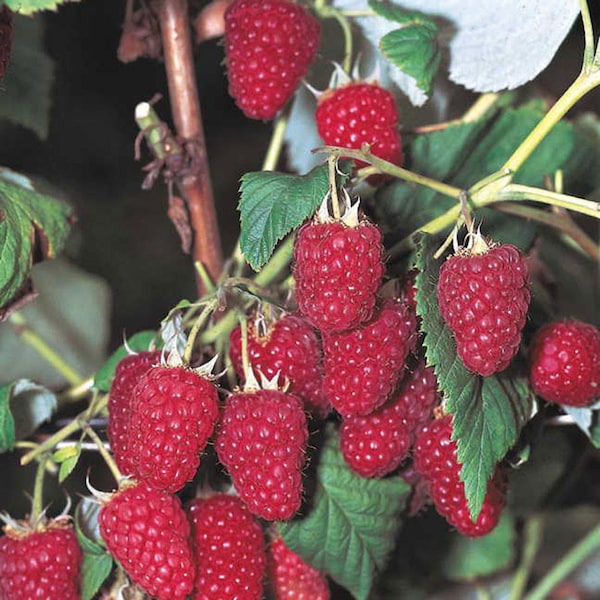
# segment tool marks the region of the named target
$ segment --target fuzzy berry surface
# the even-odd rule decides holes
[[[269,578],[274,600],[330,600],[330,591],[325,575],[307,563],[299,556],[287,547],[281,538],[276,538],[271,543],[269,549]]]
[[[343,419],[340,431],[340,444],[344,458],[353,471],[363,477],[382,477],[394,471],[408,456],[418,430],[431,419],[432,409],[438,400],[437,383],[433,370],[420,360],[403,381],[394,395],[380,408],[366,416],[351,416]]]
[[[232,394],[226,401],[216,442],[218,458],[230,474],[237,492],[252,513],[268,520],[286,520],[292,518],[301,505],[303,489],[302,472],[305,463],[308,434],[307,422],[302,401],[295,396],[276,390],[258,390]]]
[[[133,407],[131,419],[131,430],[135,436],[132,442],[133,458],[139,478],[156,488],[174,493],[179,490],[194,477],[200,463],[200,457],[214,429],[219,417],[218,395],[216,388],[212,382],[193,371],[182,367],[154,366],[140,378],[133,392]]]
[[[234,0],[225,13],[225,51],[230,94],[247,117],[255,119],[273,120],[292,96],[314,60],[320,44],[320,23],[304,7],[288,0]]]
[[[108,550],[123,567],[133,581],[151,596],[160,600],[183,600],[193,590],[195,571],[190,539],[190,526],[185,512],[178,497],[151,487],[144,481],[134,486],[125,488],[116,493],[107,504],[102,505],[99,515],[99,528]]]
[[[225,494],[217,494],[207,499],[196,498],[185,507],[192,526],[192,536],[195,561],[197,566],[194,600],[221,600],[229,598],[236,598],[240,600],[262,600],[267,563],[266,547],[261,526],[238,497]]]
[[[365,144],[369,144],[372,154],[387,161],[400,166],[403,162],[402,142],[398,127],[399,121],[395,98],[391,92],[376,84],[361,82],[353,82],[338,88],[329,90],[320,98],[315,115],[318,131],[325,144],[355,149],[359,149]],[[366,166],[363,161],[355,161],[358,167]]]
[[[566,320],[557,322],[548,323],[536,332],[530,348],[530,379],[532,387],[536,394],[551,402],[569,406],[581,407],[587,405],[600,395],[600,331],[593,325],[577,320]]]
[[[461,466],[458,461],[456,442],[452,440],[452,418],[450,414],[432,421],[428,425],[422,428],[416,440],[414,449],[415,467],[429,483],[430,494],[438,512],[463,535],[471,537],[483,536],[493,530],[498,523],[505,503],[505,491],[502,473],[498,470],[488,483],[487,490],[480,513],[476,522],[472,521],[468,507],[463,483],[460,479]]]
[[[13,15],[11,11],[4,3],[0,8],[0,80],[3,78],[9,63],[12,51],[13,39]]]
[[[120,471],[125,475],[137,476],[137,472],[130,447],[132,436],[130,429],[130,421],[132,409],[133,391],[140,378],[154,365],[160,363],[161,351],[144,351],[123,358],[117,365],[114,378],[110,388],[108,406],[109,415],[107,433],[110,447]]]
[[[414,347],[416,335],[416,317],[407,304],[390,299],[382,301],[381,307],[371,321],[347,332],[324,334],[323,341],[325,376],[325,389],[328,398],[334,408],[344,417],[370,414],[385,403],[391,395],[400,379],[404,374],[407,362],[407,357]]]
[[[437,289],[439,309],[443,318],[455,337],[458,355],[468,369],[483,376],[488,376],[505,369],[518,351],[530,301],[527,264],[520,250],[512,245],[505,244],[491,247],[483,254],[458,254],[448,258],[441,267]]]
[[[384,252],[381,230],[375,225],[365,220],[353,228],[339,221],[328,223],[308,223],[302,226],[298,232],[294,247],[293,272],[297,305],[301,311],[321,332],[342,331],[354,328],[373,317],[376,305],[376,295],[384,273]]]
[[[0,538],[0,599],[5,600],[19,600],[39,598],[46,600],[78,600],[80,596],[79,588],[82,554],[74,531],[71,527],[51,526],[43,530],[23,533],[12,530],[8,525],[5,529],[5,535]]]
[[[310,412],[318,417],[325,418],[330,411],[330,406],[323,388],[322,351],[320,341],[313,327],[306,319],[298,315],[288,314],[277,320],[269,323],[252,320],[248,320],[248,355],[250,366],[270,379],[280,374],[280,385],[287,379],[289,383],[287,391],[301,398]],[[243,377],[241,338],[241,327],[236,327],[230,335],[230,357],[238,376]]]

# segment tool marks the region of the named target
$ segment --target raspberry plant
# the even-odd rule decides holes
[[[35,309],[61,285],[40,277],[65,249],[77,216],[63,196],[6,166],[0,167],[0,333],[15,336],[10,357],[4,351],[0,401],[0,449],[9,461],[36,465],[29,508],[8,516],[0,540],[0,597],[95,598],[420,598],[458,586],[458,594],[531,599],[597,596],[600,587],[584,575],[599,564],[598,487],[588,483],[600,448],[598,269],[600,126],[597,115],[568,113],[600,84],[600,48],[586,0],[432,3],[425,0],[240,0],[127,2],[117,55],[124,64],[145,57],[165,65],[172,115],[161,102],[140,98],[133,115],[139,129],[135,153],[149,156],[141,188],[162,186],[198,295],[163,308],[163,318],[147,330],[130,333],[110,356],[74,356],[60,350],[61,319],[48,328],[35,319]],[[205,59],[205,41],[222,38],[223,80],[241,111],[271,133],[261,171],[226,173],[239,182],[240,237],[229,258],[222,253],[194,64]],[[62,10],[66,0],[5,0],[0,3],[0,117],[46,135],[52,62],[45,54],[40,34],[44,10]],[[583,38],[582,71],[554,102],[538,96],[530,82],[550,63],[570,29]],[[54,518],[48,485],[70,486],[86,479],[88,492]],[[462,113],[452,106],[450,91],[460,85],[473,92],[471,105]],[[31,369],[24,356],[33,349],[53,372]]]

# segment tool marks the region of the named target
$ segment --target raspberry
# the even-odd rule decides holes
[[[421,361],[402,384],[396,396],[374,412],[366,416],[351,416],[343,419],[341,430],[340,443],[343,456],[352,470],[363,477],[382,477],[395,470],[408,455],[410,447],[414,440],[417,430],[431,418],[431,411],[438,398],[437,391],[437,384],[433,370]]]
[[[392,93],[378,85],[362,82],[352,82],[342,87],[328,91],[320,98],[315,115],[318,131],[325,144],[359,150],[364,144],[369,144],[371,152],[376,156],[399,166],[403,163],[402,143],[398,127],[398,115],[395,99]],[[355,161],[357,167],[367,166],[363,161]]]
[[[330,406],[323,390],[322,350],[315,329],[303,318],[296,315],[287,315],[271,323],[260,322],[255,319],[248,322],[248,352],[249,362],[253,369],[271,379],[279,373],[282,378],[289,381],[288,391],[302,399],[308,410],[323,418],[330,412]],[[241,344],[241,327],[232,330],[230,338],[230,357],[238,375],[243,376]]]
[[[133,409],[131,417],[131,430],[136,433],[133,442],[133,456],[140,479],[146,480],[152,487],[175,493],[194,477],[200,463],[200,456],[212,433],[219,416],[218,397],[216,388],[209,380],[190,369],[182,367],[154,366],[140,378],[133,392]]]
[[[47,600],[76,600],[80,598],[79,589],[80,571],[82,560],[82,555],[74,530],[63,520],[51,521],[41,529],[17,528],[7,525],[4,529],[6,535],[0,539],[0,599],[5,600],[18,600],[40,598]]]
[[[261,526],[239,498],[226,494],[218,494],[206,499],[197,498],[191,501],[186,509],[192,526],[192,537],[197,568],[194,598],[198,600],[220,600],[237,598],[247,600],[260,600],[263,595],[263,581],[266,571],[266,549]]]
[[[127,572],[132,581],[144,589],[148,594],[161,600],[183,600],[193,589],[195,571],[190,543],[190,526],[178,497],[151,487],[144,481],[134,486],[119,490],[101,509],[99,515],[99,528],[108,550]]]
[[[245,115],[250,118],[269,120],[274,119],[292,96],[314,60],[320,43],[320,23],[301,6],[287,0],[234,0],[225,13],[225,49],[229,83],[229,92]]]
[[[302,226],[298,232],[294,248],[293,274],[296,282],[296,299],[301,312],[321,331],[341,331],[354,328],[371,318],[375,310],[376,294],[384,274],[382,235],[380,229],[365,219],[355,226],[349,226],[342,222],[311,222]]]
[[[302,497],[302,477],[308,433],[306,418],[301,400],[294,396],[277,390],[257,390],[234,393],[227,400],[216,442],[217,453],[220,461],[227,469],[240,496],[251,512],[267,520],[286,520],[294,516],[300,506]]]
[[[296,554],[287,547],[281,538],[276,538],[269,546],[269,576],[273,592],[274,600],[329,600],[330,593],[326,577],[320,572],[304,561]]]
[[[600,332],[595,326],[576,320],[547,323],[534,336],[530,351],[530,380],[534,392],[549,401],[564,405],[581,407],[590,403],[600,392]]]
[[[483,536],[490,532],[498,523],[505,501],[504,483],[502,473],[498,469],[488,483],[487,490],[479,516],[475,523],[471,520],[464,489],[464,484],[460,479],[460,465],[457,458],[456,442],[452,441],[452,418],[450,414],[434,420],[430,424],[422,428],[417,438],[414,449],[415,467],[429,483],[431,496],[437,509],[461,534],[471,537]]]
[[[109,416],[107,434],[111,449],[118,466],[123,474],[137,476],[137,472],[130,448],[130,444],[133,434],[130,430],[130,421],[132,406],[132,397],[135,386],[139,379],[154,365],[160,363],[161,351],[150,352],[146,351],[128,356],[121,360],[116,367],[115,374],[110,390],[108,406]]]
[[[13,40],[13,14],[4,3],[0,8],[0,81],[5,73],[11,56]]]
[[[416,318],[407,305],[388,299],[383,302],[380,310],[372,320],[348,332],[324,334],[323,342],[325,373],[325,390],[331,404],[342,416],[367,415],[375,410],[389,398],[404,371],[408,354],[413,348],[416,332]]]
[[[484,245],[483,250],[477,248],[473,251],[465,250],[460,254],[451,257],[441,266],[438,285],[438,302],[441,315],[456,338],[457,354],[468,369],[483,376],[489,376],[506,368],[518,350],[530,300],[527,265],[519,249],[511,245],[493,245],[489,247],[479,238]]]

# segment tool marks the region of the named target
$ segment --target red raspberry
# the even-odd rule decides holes
[[[286,546],[281,538],[276,538],[269,546],[269,576],[273,592],[274,600],[329,600],[330,592],[325,575],[308,564]]]
[[[329,403],[323,390],[322,352],[320,342],[314,329],[304,318],[296,315],[287,315],[271,323],[260,322],[255,319],[248,322],[248,354],[249,362],[253,369],[265,375],[268,379],[272,379],[279,373],[283,379],[287,379],[290,385],[287,391],[301,398],[311,412],[324,419],[330,411]],[[238,376],[243,377],[241,343],[241,327],[232,330],[230,338],[230,357]]]
[[[140,378],[153,366],[160,362],[161,355],[160,351],[146,351],[128,356],[121,360],[116,367],[114,378],[110,389],[108,407],[109,416],[107,434],[110,446],[117,464],[123,474],[137,476],[137,472],[130,447],[133,434],[130,430],[130,421],[134,388]]]
[[[471,537],[484,536],[498,524],[505,501],[504,481],[501,471],[497,470],[493,478],[488,483],[487,492],[476,524],[471,520],[464,489],[464,484],[460,479],[460,465],[457,458],[456,442],[452,441],[452,415],[448,415],[434,420],[420,431],[414,447],[415,467],[429,482],[431,496],[437,509],[461,534]]]
[[[287,0],[234,0],[225,13],[225,49],[229,82],[229,92],[245,115],[250,118],[269,120],[274,119],[292,96],[314,60],[320,43],[320,23],[301,6]]]
[[[0,539],[0,599],[5,600],[18,600],[40,598],[47,600],[79,600],[80,573],[82,555],[74,530],[62,520],[55,520],[38,530],[25,527],[16,529],[9,525],[4,528],[5,536]]]
[[[219,415],[218,396],[215,386],[207,379],[190,369],[182,367],[154,366],[140,378],[133,392],[133,409],[131,417],[131,430],[136,433],[133,442],[133,456],[140,479],[146,480],[152,487],[175,493],[194,477],[200,463],[200,457],[213,431]]]
[[[192,535],[197,569],[194,600],[223,600],[229,598],[236,598],[246,600],[260,600],[263,596],[263,581],[266,571],[266,549],[261,526],[238,497],[225,494],[218,494],[206,499],[197,498],[191,501],[186,509],[192,526]]]
[[[416,333],[416,318],[407,305],[388,299],[383,302],[380,310],[372,320],[348,332],[324,334],[323,341],[325,376],[325,391],[333,407],[344,417],[370,414],[384,403],[390,396],[402,375],[406,366],[406,359],[414,344]]]
[[[457,353],[467,368],[483,376],[489,376],[506,368],[518,350],[530,300],[527,264],[519,249],[511,245],[488,246],[482,253],[463,253],[451,257],[441,266],[438,285],[438,302],[441,314],[456,338]]]
[[[403,382],[396,396],[374,412],[366,416],[352,416],[343,418],[340,443],[343,456],[352,470],[363,477],[382,477],[396,469],[408,455],[418,429],[431,419],[432,409],[438,398],[437,384],[433,370],[421,361]]]
[[[531,370],[530,377],[532,387],[535,392],[548,401],[570,406],[585,406],[600,394],[600,332],[595,326],[576,320],[548,323],[539,330],[534,337],[530,351]]]
[[[114,494],[109,502],[102,506],[99,515],[99,528],[108,550],[127,572],[132,581],[144,589],[148,594],[161,600],[183,600],[193,589],[195,570],[190,543],[190,526],[178,497],[151,487],[144,481],[131,487],[126,487]]]
[[[305,463],[305,455],[308,433],[306,418],[302,403],[297,397],[277,390],[257,390],[234,393],[227,400],[216,442],[217,453],[220,461],[227,469],[240,496],[251,512],[267,520],[286,520],[294,516],[300,506],[302,498],[302,469]]]
[[[294,248],[293,274],[296,282],[296,300],[301,311],[321,331],[341,331],[354,328],[371,318],[375,310],[376,294],[384,274],[382,234],[379,228],[364,219],[355,228],[340,222],[313,222],[305,224],[298,232]]]
[[[5,73],[10,59],[13,41],[13,15],[6,5],[2,5],[0,8],[0,81]]]
[[[342,87],[328,91],[320,98],[315,115],[318,131],[325,144],[359,150],[364,144],[369,144],[371,152],[376,156],[400,166],[403,162],[402,142],[398,128],[398,115],[395,99],[392,93],[378,85],[361,82],[352,82]],[[367,165],[361,161],[355,161],[358,168]]]

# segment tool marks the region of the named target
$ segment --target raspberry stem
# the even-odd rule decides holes
[[[177,184],[186,201],[194,234],[193,249],[194,260],[204,264],[213,279],[217,280],[223,265],[221,243],[208,164],[202,117],[196,80],[187,0],[161,0],[156,4],[159,17],[165,64],[172,112],[178,135],[193,144],[194,152],[193,168],[184,176],[177,178]],[[203,295],[203,285],[198,277],[197,282],[199,294]]]
[[[86,422],[82,424],[82,428],[86,434],[95,444],[98,450],[112,474],[118,485],[122,478],[122,475],[115,461],[106,448],[104,444],[97,434],[89,424]]]
[[[543,531],[544,521],[543,515],[535,515],[525,523],[524,534],[524,545],[523,545],[521,561],[513,579],[509,600],[520,600],[526,587],[537,552],[540,546]]]
[[[52,449],[60,442],[64,440],[74,433],[82,428],[82,424],[87,422],[90,418],[100,413],[107,407],[109,394],[105,394],[92,404],[66,425],[44,441],[44,442],[20,458],[20,463],[22,467],[28,464],[39,455]]]
[[[578,543],[565,555],[562,558],[525,597],[525,600],[542,600],[548,597],[553,588],[587,558],[600,547],[600,525],[597,525],[593,530]]]
[[[84,383],[84,378],[78,373],[52,348],[47,343],[38,333],[31,329],[25,318],[19,313],[12,313],[9,318],[15,333],[21,337],[25,343],[31,347],[49,363],[59,373],[73,386],[78,386]]]
[[[35,524],[43,512],[43,486],[46,468],[46,464],[48,459],[48,455],[44,453],[39,458],[35,476],[34,485],[32,505],[32,509],[30,517],[30,521]]]

